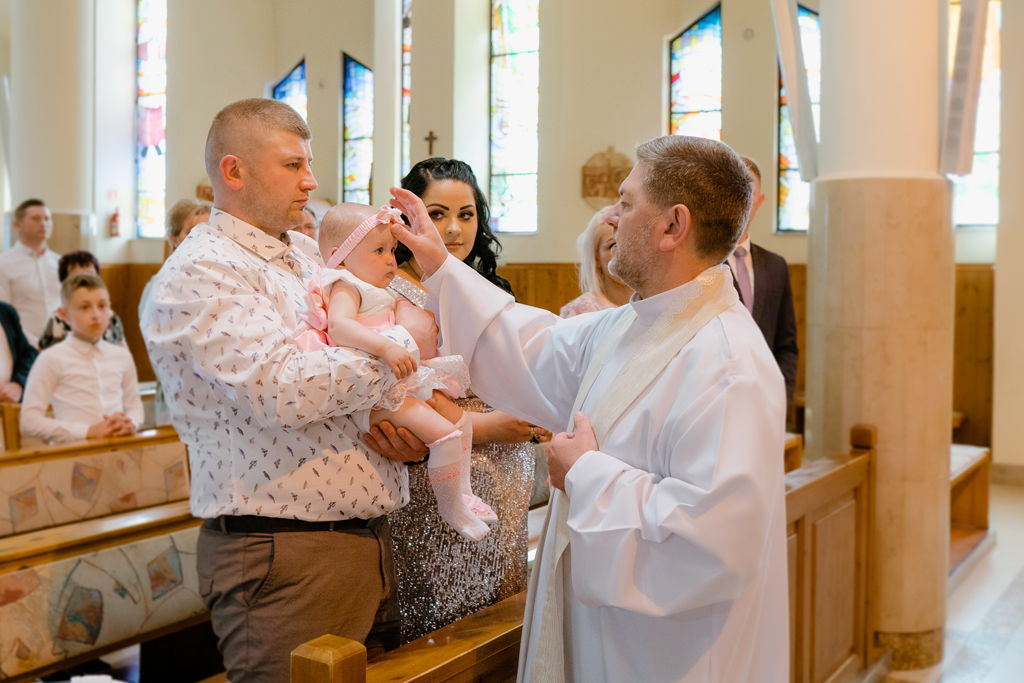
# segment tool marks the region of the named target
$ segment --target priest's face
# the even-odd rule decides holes
[[[608,265],[608,271],[636,291],[641,293],[652,277],[659,252],[653,238],[653,229],[661,211],[649,201],[642,186],[643,175],[646,171],[643,164],[637,164],[620,186],[620,198],[610,211],[607,221],[615,228],[615,241],[614,254]]]

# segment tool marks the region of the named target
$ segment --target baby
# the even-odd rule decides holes
[[[396,297],[385,288],[398,271],[393,253],[396,242],[390,230],[391,222],[401,220],[397,209],[383,208],[378,211],[363,204],[339,204],[323,216],[318,241],[327,265],[311,279],[305,323],[309,327],[297,336],[297,344],[306,351],[327,345],[351,347],[369,353],[387,363],[399,381],[373,410],[353,415],[361,429],[385,420],[408,429],[429,446],[428,474],[442,518],[464,537],[474,541],[482,538],[490,531],[486,523],[498,521],[493,510],[470,491],[471,422],[465,413],[454,425],[424,402],[438,389],[453,398],[463,394],[469,385],[468,370],[461,356],[436,357],[436,349],[421,349],[390,332],[395,325]]]

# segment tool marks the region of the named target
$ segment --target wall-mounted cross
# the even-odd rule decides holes
[[[428,155],[434,155],[433,145],[434,147],[434,142],[438,140],[433,131],[431,130],[428,135],[423,139],[428,142]]]

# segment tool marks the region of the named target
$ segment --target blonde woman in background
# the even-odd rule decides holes
[[[579,271],[579,281],[582,294],[561,308],[560,314],[563,318],[619,306],[627,303],[633,291],[608,269],[608,265],[614,256],[615,237],[613,227],[606,221],[610,206],[597,211],[577,239],[576,244],[580,260]]]

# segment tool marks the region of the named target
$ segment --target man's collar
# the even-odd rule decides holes
[[[45,255],[48,250],[48,246],[46,242],[43,242],[39,250],[33,249],[20,240],[15,243],[14,249],[19,249],[23,252],[33,257],[37,258]]]
[[[728,266],[724,264],[719,264],[709,268],[702,272],[693,279],[676,287],[642,299],[635,292],[628,303],[633,308],[637,315],[637,320],[645,324],[652,324],[665,310],[681,310],[687,301],[700,294],[704,288],[706,279],[718,273],[723,269],[732,276]]]
[[[220,209],[215,208],[211,213],[208,223],[215,232],[219,232],[267,261],[284,256],[292,248],[287,233],[283,233],[282,239],[275,239],[262,230]]]

